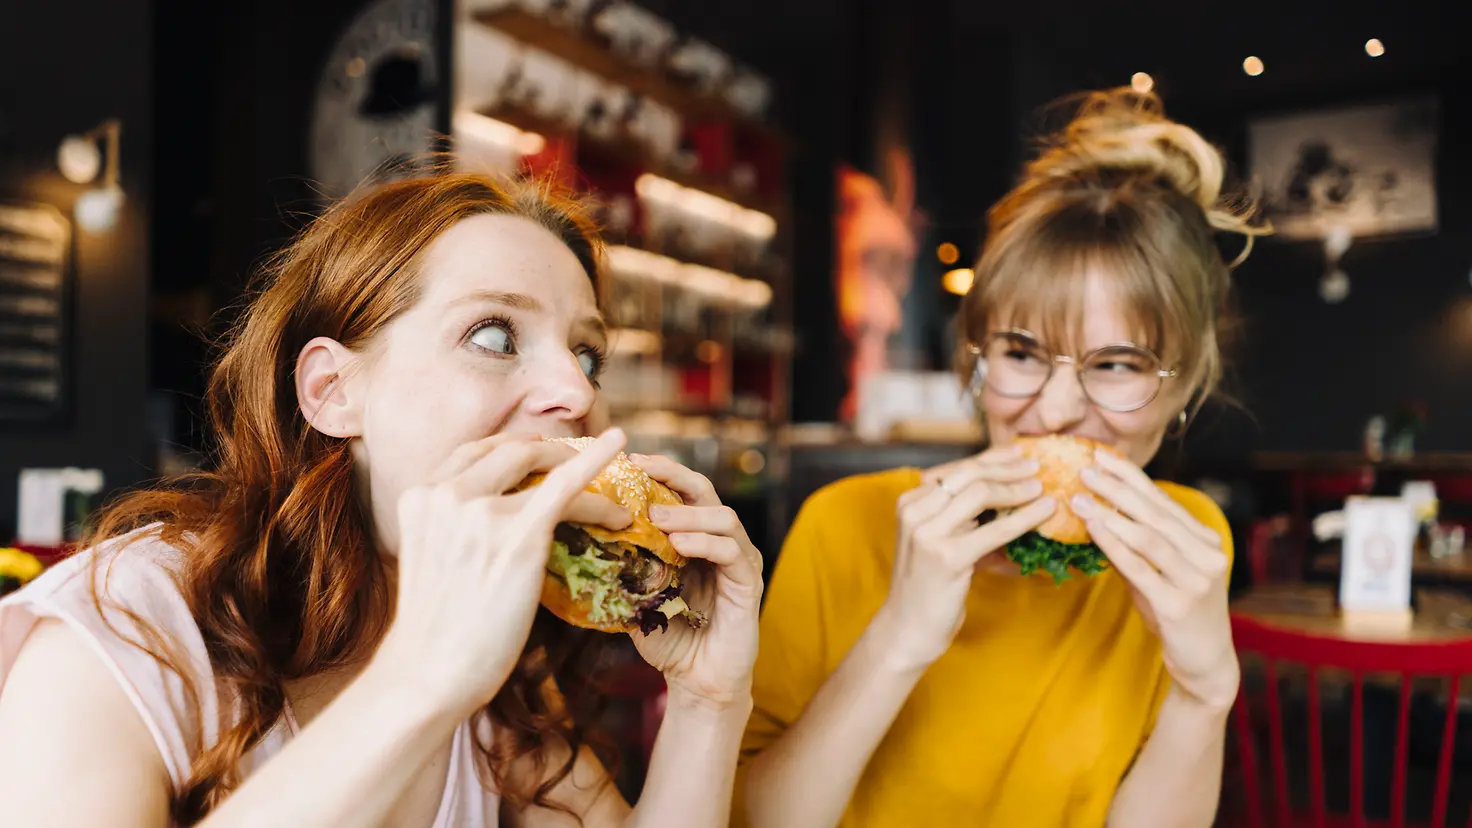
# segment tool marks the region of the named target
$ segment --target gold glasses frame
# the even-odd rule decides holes
[[[1180,372],[1175,368],[1164,368],[1162,359],[1153,350],[1129,341],[1113,342],[1094,348],[1077,359],[1070,355],[1058,354],[1044,344],[1036,334],[1022,328],[1006,328],[989,334],[982,345],[967,342],[967,350],[975,360],[973,375],[973,395],[979,398],[984,387],[988,371],[984,354],[991,343],[1001,338],[1022,338],[1037,346],[1038,350],[1048,355],[1048,373],[1043,377],[1036,390],[1020,394],[993,389],[994,393],[1012,399],[1024,399],[1036,396],[1047,386],[1057,365],[1084,366],[1101,353],[1112,350],[1129,349],[1149,356],[1159,368],[1154,372],[1157,379],[1156,387],[1144,401],[1128,407],[1112,406],[1100,402],[1090,392],[1087,384],[1079,377],[1080,387],[1092,405],[1116,413],[1127,413],[1143,409],[1158,398],[1166,380],[1178,378]]]

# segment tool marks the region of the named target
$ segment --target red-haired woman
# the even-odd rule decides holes
[[[208,405],[220,443],[215,471],[127,497],[106,511],[91,547],[0,603],[0,792],[8,824],[63,826],[467,826],[510,825],[725,824],[740,733],[748,716],[761,584],[760,556],[704,478],[665,459],[640,458],[647,471],[679,492],[687,503],[652,516],[683,554],[709,562],[691,600],[711,618],[699,632],[678,622],[635,643],[669,683],[668,709],[638,808],[630,810],[587,745],[587,656],[597,655],[597,637],[536,611],[554,526],[563,519],[625,527],[629,513],[583,488],[624,444],[615,429],[581,452],[535,438],[581,435],[594,415],[606,330],[597,303],[598,238],[575,204],[463,173],[387,184],[333,207],[278,257],[230,340],[209,386]],[[535,471],[551,471],[544,485],[518,494],[510,489]]]

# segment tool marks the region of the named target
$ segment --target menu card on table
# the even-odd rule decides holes
[[[1346,501],[1340,592],[1340,605],[1347,618],[1353,614],[1410,618],[1412,560],[1417,523],[1414,504],[1402,498],[1352,497]]]

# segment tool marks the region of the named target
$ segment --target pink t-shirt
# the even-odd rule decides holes
[[[189,703],[184,679],[127,640],[148,641],[120,607],[130,610],[166,636],[199,688],[213,687],[215,682],[202,636],[172,576],[181,563],[181,553],[146,529],[78,554],[56,565],[22,589],[0,600],[0,694],[10,669],[32,629],[43,618],[57,618],[81,636],[109,669],[150,731],[176,791],[186,782],[197,748],[215,745],[220,735],[220,701],[217,693],[201,692],[199,719]],[[456,729],[444,794],[431,828],[490,828],[498,823],[498,797],[481,784],[475,769],[472,724],[468,721]],[[242,762],[242,774],[247,775],[281,750],[297,729],[288,707],[285,717]],[[101,586],[103,614],[99,613],[87,580],[94,571]],[[91,566],[95,555],[104,555],[100,566]]]

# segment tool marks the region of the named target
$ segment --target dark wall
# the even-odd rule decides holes
[[[64,135],[89,129],[113,116],[122,122],[121,185],[127,196],[123,214],[113,230],[94,234],[75,228],[73,313],[70,421],[48,430],[0,431],[0,541],[8,540],[15,527],[16,475],[22,467],[75,465],[102,468],[111,487],[129,484],[146,475],[151,462],[146,431],[147,336],[153,117],[151,82],[153,0],[80,0],[66,3],[24,2],[7,3],[0,32],[0,197],[49,202],[69,214],[83,187],[66,182],[55,169],[56,148]]]
[[[1243,401],[1258,421],[1257,447],[1282,450],[1358,449],[1368,418],[1388,414],[1407,401],[1425,402],[1431,416],[1417,448],[1439,450],[1472,450],[1472,210],[1472,161],[1462,149],[1472,141],[1472,107],[1465,95],[1469,64],[1435,78],[1392,88],[1303,96],[1267,112],[1377,101],[1429,92],[1441,95],[1441,123],[1437,169],[1439,232],[1414,236],[1357,240],[1340,261],[1352,284],[1348,297],[1338,305],[1325,304],[1317,291],[1325,260],[1320,243],[1265,239],[1236,274],[1235,283],[1246,326],[1237,365]],[[1234,107],[1223,111],[1188,104],[1183,115],[1228,149],[1240,167],[1246,163],[1246,123],[1258,110]]]

